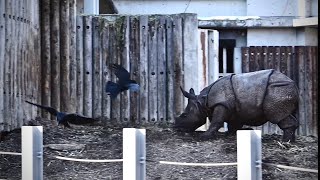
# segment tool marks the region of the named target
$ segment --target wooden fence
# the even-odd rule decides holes
[[[248,72],[265,69],[273,68],[287,75],[295,81],[299,90],[299,110],[297,114],[300,124],[297,134],[304,135],[313,135],[317,136],[318,132],[318,47],[312,46],[298,46],[294,47],[290,46],[259,46],[255,47],[246,47],[242,48],[242,72]],[[262,128],[263,133],[281,133],[282,131],[275,125],[267,122]]]
[[[38,0],[1,0],[0,3],[0,131],[9,131],[22,125],[26,121],[36,116],[36,109],[25,104],[24,100],[38,101],[40,94],[39,89],[40,83],[40,59],[39,55],[40,51],[39,15],[37,12],[39,11]]]
[[[106,15],[92,16],[88,15],[76,16],[76,22],[71,21],[71,9],[64,16],[60,9],[60,21],[56,10],[56,4],[43,3],[41,8],[53,10],[53,16],[43,14],[44,21],[42,35],[43,48],[42,53],[42,67],[43,71],[42,80],[42,104],[51,106],[63,111],[76,112],[87,116],[100,117],[110,122],[161,123],[173,122],[175,116],[181,113],[184,107],[185,100],[179,88],[180,85],[188,89],[192,87],[199,91],[198,85],[193,84],[197,81],[198,69],[197,42],[198,31],[196,14],[158,15],[126,16],[118,15]],[[108,80],[116,81],[117,80],[109,66],[113,63],[122,64],[131,74],[131,78],[137,81],[140,85],[139,93],[124,92],[112,101],[105,91],[105,85]],[[60,31],[57,30],[58,22],[60,22]],[[46,22],[46,18],[50,18],[51,23]],[[71,24],[76,24],[75,32]],[[69,19],[69,25],[63,21]],[[69,35],[62,36],[63,31]]]

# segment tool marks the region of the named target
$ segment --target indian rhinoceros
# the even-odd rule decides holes
[[[222,77],[201,91],[199,95],[195,95],[194,91],[191,87],[189,93],[184,90],[180,87],[184,96],[188,98],[188,103],[183,113],[175,119],[174,128],[185,131],[193,131],[202,125],[206,123],[207,116],[211,122],[207,131],[201,134],[201,139],[208,139],[213,137],[223,125],[226,121],[228,125],[228,132],[235,132],[240,129],[245,125],[252,126],[260,126],[267,122],[277,124],[283,131],[283,141],[295,141],[295,132],[299,125],[298,121],[294,115],[298,107],[298,101],[299,97],[297,88],[294,81],[285,75],[273,69],[267,69],[253,72],[238,74],[234,74]]]

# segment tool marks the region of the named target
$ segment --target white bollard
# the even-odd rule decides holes
[[[43,127],[41,126],[22,126],[21,138],[22,148],[22,180],[42,180],[43,178]]]
[[[237,133],[237,168],[238,180],[262,180],[261,153],[261,130],[238,130]]]
[[[146,150],[145,152],[146,144],[146,130],[144,129],[127,128],[123,128],[123,180],[145,180],[146,174]]]

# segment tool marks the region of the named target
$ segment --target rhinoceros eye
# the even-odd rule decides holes
[[[183,118],[188,116],[187,115],[186,113],[185,113],[183,113],[179,116]]]

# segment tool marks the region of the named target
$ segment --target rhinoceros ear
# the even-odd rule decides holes
[[[196,97],[194,93],[194,90],[192,88],[190,89],[190,93],[189,93],[184,90],[183,89],[180,85],[180,88],[184,96],[190,99],[195,99]],[[193,93],[191,93],[192,91]]]
[[[195,95],[194,89],[192,88],[190,88],[189,93]]]

